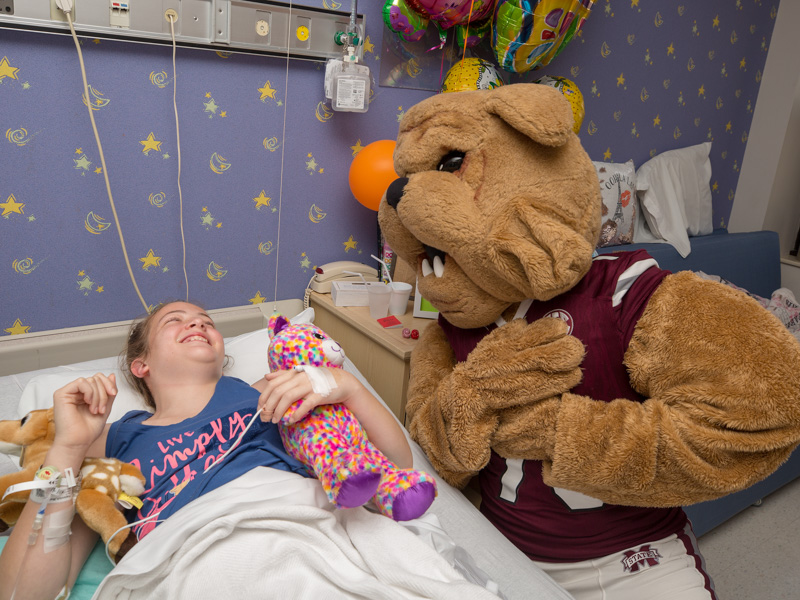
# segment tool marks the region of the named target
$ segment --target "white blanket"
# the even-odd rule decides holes
[[[362,598],[372,600],[437,598],[459,600],[498,598],[489,589],[497,588],[461,549],[451,543],[433,515],[404,525],[362,509],[336,510],[330,505],[318,481],[271,469],[260,468],[192,502],[154,530],[132,549],[102,583],[93,598],[190,600],[238,598],[312,599]]]

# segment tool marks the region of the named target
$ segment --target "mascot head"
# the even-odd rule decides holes
[[[420,293],[451,323],[462,328],[482,327],[495,321],[507,307],[526,298],[545,301],[572,288],[587,272],[599,237],[601,200],[596,170],[573,131],[573,116],[568,102],[555,88],[536,84],[512,84],[489,90],[467,91],[433,96],[412,107],[401,120],[394,156],[395,170],[400,177],[389,186],[379,208],[379,224],[391,248],[416,271]]]

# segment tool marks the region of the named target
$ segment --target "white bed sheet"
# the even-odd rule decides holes
[[[422,450],[407,434],[412,451],[415,468],[431,473],[437,478],[438,495],[429,512],[435,515],[456,546],[464,550],[485,573],[498,583],[503,596],[509,600],[568,600],[572,597],[556,584],[501,534],[491,524],[460,491],[452,487],[438,476]],[[35,377],[34,386],[46,376],[70,376],[73,371],[108,372],[117,367],[118,357],[109,357],[90,361],[0,377],[0,419],[18,419],[34,408],[30,386],[24,395],[26,387]],[[9,456],[0,454],[0,475],[18,469],[17,463]],[[378,398],[377,393],[350,360],[346,359],[345,368],[356,376]],[[245,379],[243,369],[247,366],[240,363],[231,374]],[[254,337],[262,332],[253,332]]]

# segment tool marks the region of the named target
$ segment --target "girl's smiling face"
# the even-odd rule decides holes
[[[198,363],[215,364],[220,375],[224,358],[224,341],[209,315],[198,306],[183,302],[175,302],[162,307],[155,316],[149,335],[149,348],[144,362],[162,368],[168,365],[178,367],[182,364],[191,364]]]

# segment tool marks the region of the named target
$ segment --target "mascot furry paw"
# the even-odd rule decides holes
[[[302,399],[288,410],[281,421],[280,432],[287,451],[312,470],[320,481],[331,502],[338,507],[352,507],[361,506],[373,498],[381,513],[397,521],[414,519],[424,514],[436,496],[436,480],[423,472],[411,469],[400,469],[386,458],[367,438],[355,416],[343,404],[320,405],[297,423],[292,424],[288,421]],[[270,370],[290,369],[300,365],[333,367],[341,368],[345,357],[341,347],[314,324],[293,324],[280,315],[273,315],[269,322],[270,341],[268,351]]]
[[[76,511],[90,528],[97,532],[108,546],[109,553],[116,563],[136,544],[136,536],[124,529],[111,538],[117,530],[128,525],[125,517],[116,507],[117,502],[125,503],[129,499],[134,501],[144,490],[145,479],[139,470],[134,466],[116,459],[86,458],[81,467],[82,482],[76,500]],[[32,481],[37,470],[43,465],[43,461],[54,440],[55,428],[52,408],[33,411],[21,420],[0,421],[0,445],[7,454],[19,454],[22,470],[0,477],[0,498],[11,485]],[[5,531],[16,523],[28,498],[29,491],[11,493],[0,505],[0,531]]]
[[[446,481],[461,487],[479,472],[483,513],[531,558],[554,562],[573,562],[598,557],[682,531],[687,519],[680,506],[711,499],[745,488],[771,473],[788,457],[800,439],[800,347],[781,323],[745,294],[686,272],[664,272],[643,250],[593,257],[601,222],[601,197],[593,164],[573,132],[570,106],[555,89],[537,84],[511,84],[494,89],[436,95],[407,110],[400,124],[393,164],[400,178],[390,185],[379,208],[380,227],[393,251],[416,271],[420,293],[440,311],[439,320],[425,329],[413,354],[407,411],[410,430]]]

